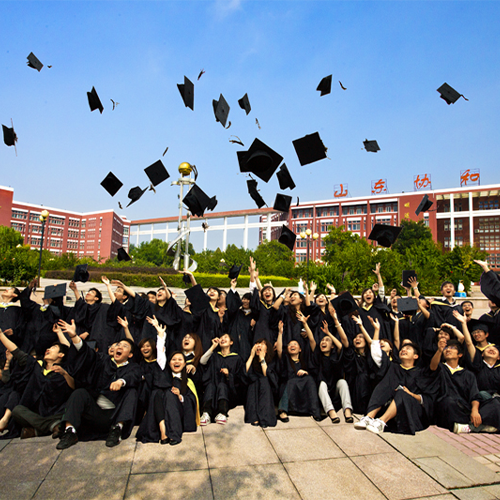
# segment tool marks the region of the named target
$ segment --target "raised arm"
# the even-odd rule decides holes
[[[255,283],[255,285],[259,291],[263,288],[259,279],[259,275],[255,260],[250,256],[250,264],[248,269],[250,274],[250,281],[251,283]]]
[[[457,311],[455,309],[453,312],[453,316],[461,323],[463,332],[464,340],[468,352],[470,357],[470,360],[473,361],[475,357],[476,353],[476,349],[473,343],[470,333],[468,329],[466,317],[462,315]]]
[[[334,324],[339,335],[341,343],[345,348],[349,347],[349,341],[346,334],[338,318],[338,316],[335,309],[331,303],[332,302],[329,302],[328,307],[329,312],[334,321]]]
[[[252,347],[250,355],[247,361],[246,362],[246,372],[248,373],[249,370],[252,364],[254,358],[256,354],[257,345],[255,343],[253,347]]]
[[[76,325],[74,320],[72,318],[71,323],[68,323],[63,320],[58,320],[58,325],[62,330],[63,332],[67,333],[70,338],[71,338],[74,345],[77,350],[79,350],[83,343],[81,338],[77,335],[76,330]]]
[[[276,345],[276,349],[279,359],[283,358],[282,357],[283,343],[283,321],[279,321],[278,326],[278,335]]]
[[[430,362],[430,369],[433,371],[437,370],[438,366],[441,361],[443,351],[446,346],[447,342],[446,339],[441,339],[438,341],[438,345],[437,350]]]
[[[191,272],[187,269],[183,269],[182,271],[178,271],[181,273],[185,275],[189,276],[190,280],[192,286],[196,286],[197,283],[195,278],[192,272]]]
[[[70,343],[64,334],[61,328],[58,324],[59,323],[55,323],[53,326],[53,332],[57,335],[59,343],[60,343],[69,347]]]
[[[371,340],[379,340],[380,328],[380,324],[378,319],[376,318],[374,319],[370,316],[368,316],[368,319],[374,329],[373,339]],[[366,339],[366,335],[368,335],[365,330],[364,334]]]
[[[364,327],[363,323],[360,317],[352,316],[353,321],[357,324],[367,343],[369,347],[372,343],[372,339]]]
[[[116,299],[116,298],[112,289],[111,286],[110,280],[105,276],[101,276],[101,279],[102,281],[106,286],[111,302],[114,303]]]
[[[307,322],[309,318],[309,316],[305,317],[299,310],[296,315],[299,322],[301,322],[307,335],[308,340],[310,345],[311,351],[314,351],[316,347],[316,343],[314,337],[314,336]]]
[[[126,292],[128,296],[134,298],[136,295],[135,291],[134,291],[129,287],[119,280],[111,280],[111,285],[120,287]]]
[[[334,345],[337,349],[337,353],[340,354],[343,344],[334,336],[329,332],[328,326],[328,322],[325,320],[323,320],[321,330],[327,336],[331,339]]]
[[[74,281],[72,281],[69,283],[69,287],[73,292],[75,297],[75,301],[77,301],[80,299],[78,291],[77,286]]]
[[[488,266],[487,262],[485,261],[478,260],[474,260],[474,262],[480,266],[483,270],[486,273],[490,271],[490,269]]]
[[[309,306],[311,302],[312,303],[314,302],[316,289],[317,289],[317,284],[313,281],[311,281],[309,288],[308,300],[308,304],[306,300],[306,306]]]
[[[18,346],[13,342],[9,339],[7,337],[1,329],[0,330],[0,340],[5,347],[8,351],[12,352],[18,348]]]
[[[133,337],[129,329],[129,326],[128,321],[126,317],[122,318],[118,316],[117,319],[118,324],[119,324],[123,327],[126,338],[132,341],[133,342],[135,342]]]
[[[377,263],[375,268],[376,269],[372,270],[377,277],[378,292],[381,298],[385,298],[385,291],[383,282],[380,271],[381,267],[381,262]]]
[[[336,296],[336,290],[334,286],[330,284],[327,284],[326,287],[330,292],[330,298],[328,299],[333,300]]]
[[[286,294],[282,294],[277,298],[272,307],[276,310],[280,310],[279,309],[282,303],[284,303],[289,297],[291,293],[291,292],[290,288],[286,288],[285,293]]]
[[[163,288],[164,288],[167,298],[167,300],[171,298],[171,294],[165,282],[161,276],[158,276],[159,279],[161,283]],[[193,278],[194,280],[194,277]]]
[[[394,345],[399,352],[400,346],[400,341],[399,322],[399,318],[398,316],[391,313],[390,316],[391,318],[394,322],[394,331],[393,333]]]

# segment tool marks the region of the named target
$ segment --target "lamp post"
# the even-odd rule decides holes
[[[319,234],[317,233],[312,233],[312,229],[306,229],[306,230],[299,233],[301,238],[301,239],[305,239],[307,243],[306,256],[306,267],[307,281],[309,284],[309,263],[310,243],[311,239],[315,241],[319,238]]]
[[[42,224],[41,238],[40,249],[39,261],[38,272],[38,287],[40,287],[41,264],[42,260],[42,255],[44,236],[45,225],[47,220],[49,216],[49,212],[47,210],[43,210],[40,215],[39,218]]]

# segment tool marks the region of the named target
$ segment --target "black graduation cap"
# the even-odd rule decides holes
[[[186,284],[190,284],[191,283],[191,279],[189,275],[184,273],[182,278],[184,283]]]
[[[144,170],[149,179],[154,186],[156,186],[170,177],[168,173],[161,160],[158,160]]]
[[[376,240],[378,244],[384,247],[390,247],[396,240],[398,236],[402,229],[402,227],[397,226],[393,226],[381,224],[377,224],[376,223],[367,239]]]
[[[292,200],[292,198],[293,197],[279,193],[276,196],[275,203],[274,201],[273,209],[283,212],[289,212],[290,207]]]
[[[402,283],[403,287],[408,288],[411,286],[409,282],[409,279],[413,278],[417,279],[417,273],[413,270],[403,270],[402,275]]]
[[[88,264],[82,264],[77,266],[76,266],[73,279],[74,282],[80,282],[84,283],[88,281],[89,279]]]
[[[61,283],[61,284],[50,286],[45,287],[44,299],[55,299],[66,296],[66,283]]]
[[[8,146],[15,146],[15,142],[17,141],[17,136],[15,132],[13,127],[10,128],[2,124],[4,143]]]
[[[331,301],[331,303],[340,319],[340,317],[347,315],[357,310],[358,310],[358,305],[353,297],[350,292],[345,292],[340,295]]]
[[[414,214],[418,216],[421,212],[425,212],[428,211],[433,204],[433,202],[429,200],[429,199],[428,195],[424,195],[417,208]]]
[[[322,142],[318,132],[316,132],[302,138],[292,141],[294,147],[300,163],[303,166],[318,161],[327,157],[326,154],[327,149]]]
[[[248,151],[241,151],[237,152],[240,169],[241,172],[251,172],[265,182],[268,182],[284,158],[261,141],[256,137]]]
[[[242,266],[243,265],[237,265],[235,264],[230,268],[228,276],[230,280],[235,279],[237,279],[240,273]]]
[[[316,90],[321,92],[320,96],[330,94],[331,90],[332,79],[332,75],[331,75],[324,77],[320,82]]]
[[[130,189],[129,193],[128,194],[128,198],[131,200],[127,206],[127,207],[139,200],[147,189],[148,188],[142,189],[138,186],[135,187]]]
[[[408,315],[412,315],[416,313],[418,309],[418,299],[411,297],[397,298],[397,304],[398,312]]]
[[[464,95],[459,93],[449,85],[445,82],[441,87],[436,90],[440,93],[440,97],[449,105],[456,102],[461,96],[468,101],[468,99],[463,96]]]
[[[290,188],[292,191],[296,186],[293,180],[285,163],[283,163],[277,173],[277,177],[279,182],[280,189],[284,190],[285,189]]]
[[[474,331],[478,330],[481,330],[488,334],[489,331],[488,324],[485,322],[475,319],[470,319],[467,323],[467,327],[471,335]]]
[[[256,180],[252,179],[248,179],[250,180],[247,180],[247,185],[248,191],[250,195],[255,202],[257,204],[258,208],[262,208],[266,204],[259,192],[258,193],[257,186],[258,184]]]
[[[130,256],[128,254],[123,247],[119,247],[117,251],[117,257],[118,261],[130,261],[132,260]]]
[[[27,57],[28,60],[27,65],[32,68],[37,70],[39,73],[43,67],[43,65],[35,55],[34,55],[32,51]]]
[[[238,100],[238,103],[241,108],[245,110],[247,116],[249,114],[251,110],[251,106],[249,100],[247,92],[242,98]]]
[[[184,103],[186,107],[188,107],[194,111],[194,84],[184,75],[184,84],[177,84],[179,90],[182,97]]]
[[[97,109],[99,109],[100,113],[102,114],[104,108],[103,107],[101,102],[95,89],[93,86],[91,92],[87,92],[88,100],[91,112]]]
[[[202,217],[206,209],[213,210],[217,204],[217,200],[215,196],[211,198],[194,183],[192,187],[184,198],[182,202],[186,205],[193,215],[197,216]]]
[[[297,236],[285,225],[283,225],[281,234],[278,240],[278,242],[283,244],[289,248],[292,252],[294,247]]]
[[[210,305],[210,300],[199,284],[194,286],[183,291],[189,300],[191,304],[190,308],[192,313],[195,314],[200,313],[206,310]]]
[[[221,93],[219,100],[213,100],[213,105],[216,121],[220,122],[225,129],[228,116],[230,109],[230,107],[225,99]]]
[[[101,183],[101,187],[102,185],[106,191],[112,196],[114,196],[119,190],[123,185],[123,183],[111,172],[109,172],[105,178]]]
[[[380,150],[379,146],[376,140],[367,140],[363,141],[364,147],[367,152],[373,152],[375,153]]]

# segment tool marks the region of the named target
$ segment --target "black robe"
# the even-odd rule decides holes
[[[6,305],[0,304],[0,330],[5,331],[12,328],[13,334],[7,338],[18,346],[22,346],[24,338],[24,321],[21,307],[15,303],[9,303]],[[2,342],[0,345],[0,359],[4,359],[6,349]]]
[[[389,315],[390,311],[389,307],[382,302],[379,297],[376,297],[372,305],[367,307],[359,307],[358,310],[363,323],[363,325],[369,335],[373,338],[374,332],[374,328],[368,318],[369,315],[373,320],[378,319],[380,326],[379,339],[388,339],[393,341],[393,337],[390,325],[390,319]]]
[[[227,309],[226,313],[228,318],[228,332],[233,340],[232,351],[237,352],[244,361],[249,358],[253,344],[253,330],[251,326],[251,320],[255,317],[251,309],[246,313],[242,308],[242,303],[238,293],[231,290],[227,293],[226,301]]]
[[[255,316],[256,322],[254,329],[253,345],[259,339],[264,338],[273,345],[274,345],[277,339],[278,331],[278,320],[273,307],[260,299],[260,294],[258,290],[254,288],[252,295],[250,306]]]
[[[368,346],[365,349],[366,353],[364,356],[357,353],[353,347],[344,348],[343,358],[345,377],[349,387],[354,413],[366,414],[369,400],[371,396],[374,386],[374,382],[370,376],[370,370],[369,361],[371,357]]]
[[[461,305],[457,303],[450,304],[447,300],[443,298],[444,299],[436,299],[431,302],[433,325],[429,321],[429,326],[434,326],[439,328],[443,323],[447,323],[458,328],[461,332],[462,328],[461,324],[453,315],[453,311],[458,311],[462,316],[464,313]]]
[[[337,412],[342,406],[342,402],[339,395],[335,396],[337,381],[343,378],[343,373],[344,369],[343,364],[343,354],[344,348],[341,349],[340,353],[337,352],[337,348],[334,346],[329,357],[322,353],[318,344],[312,356],[313,363],[315,367],[315,376],[318,387],[321,382],[325,382],[327,386],[329,394],[335,409]]]
[[[481,292],[491,301],[495,303],[500,308],[500,277],[495,272],[491,271],[482,274],[480,281]],[[495,310],[482,315],[479,319],[479,321],[488,324],[489,334],[488,340],[496,345],[500,345],[500,309]]]

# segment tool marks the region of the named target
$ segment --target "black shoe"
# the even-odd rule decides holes
[[[69,431],[65,431],[56,447],[56,449],[63,450],[68,448],[74,445],[78,442],[78,437],[76,433],[70,430]]]
[[[280,412],[278,415],[278,419],[283,422],[286,423],[290,422],[289,421],[289,418],[287,414],[284,412]]]
[[[168,438],[162,439],[160,440],[160,444],[163,445],[169,444],[170,442],[170,438],[166,437]]]
[[[112,447],[116,446],[120,443],[121,439],[121,428],[118,426],[114,426],[110,431],[107,437],[106,442],[106,446],[108,447]]]
[[[181,443],[181,440],[177,441],[177,440],[170,439],[169,445],[170,444],[172,446],[173,446],[177,445]]]
[[[57,424],[54,428],[52,432],[52,438],[55,439],[61,439],[65,431],[65,430],[62,424]]]

